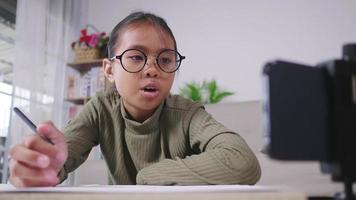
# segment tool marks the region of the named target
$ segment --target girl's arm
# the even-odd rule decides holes
[[[66,142],[68,146],[68,158],[64,166],[59,173],[59,177],[61,182],[67,178],[68,173],[74,170],[80,166],[87,158],[91,150],[94,146],[98,145],[98,130],[97,126],[98,120],[98,112],[94,100],[88,102],[82,109],[78,115],[65,127],[64,132]]]
[[[189,127],[189,137],[192,150],[198,154],[180,158],[166,159],[141,170],[137,177],[137,184],[168,185],[191,185],[214,184],[254,184],[259,180],[261,173],[260,167],[257,159],[254,154],[242,138],[236,133],[230,131],[225,127],[214,119],[203,109],[198,109],[191,119]]]

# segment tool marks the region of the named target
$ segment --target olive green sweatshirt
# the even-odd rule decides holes
[[[214,184],[255,184],[260,178],[260,166],[255,156],[243,139],[237,134],[228,129],[214,119],[210,114],[206,112],[202,104],[190,101],[177,95],[170,95],[157,109],[152,116],[142,123],[131,120],[126,112],[119,94],[115,91],[101,92],[86,104],[77,117],[68,124],[64,131],[69,151],[69,155],[64,167],[59,174],[62,181],[66,178],[68,173],[74,170],[87,159],[92,147],[99,145],[108,167],[111,180],[113,184],[141,184],[164,185],[191,185]]]

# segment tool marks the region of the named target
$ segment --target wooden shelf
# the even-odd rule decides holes
[[[103,59],[96,59],[94,60],[88,60],[79,62],[75,62],[67,63],[67,65],[79,71],[80,72],[84,72],[89,70],[90,68],[95,67],[101,67],[102,65]]]
[[[90,99],[90,97],[80,97],[76,98],[68,98],[64,100],[78,105],[82,105],[89,101]]]

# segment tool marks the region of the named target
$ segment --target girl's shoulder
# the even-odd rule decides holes
[[[108,107],[113,107],[111,108],[117,107],[120,103],[120,98],[121,98],[119,94],[116,89],[109,89],[111,90],[101,91],[96,93],[96,95],[90,100],[95,104],[100,105]]]

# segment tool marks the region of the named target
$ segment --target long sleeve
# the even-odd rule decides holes
[[[83,109],[76,118],[69,122],[69,123],[65,128],[63,132],[68,146],[68,158],[64,166],[59,174],[60,180],[62,181],[66,178],[68,173],[74,170],[82,164],[87,158],[93,146],[96,146],[98,143],[98,136],[97,115],[97,111],[95,106],[93,102],[88,102],[83,108]]]
[[[170,185],[190,185],[213,184],[254,184],[259,180],[261,172],[258,160],[243,139],[237,134],[230,131],[214,119],[204,109],[200,108],[195,113],[190,120],[188,131],[190,147],[195,154],[181,158],[165,159],[141,170],[138,174],[137,179],[137,184]]]

